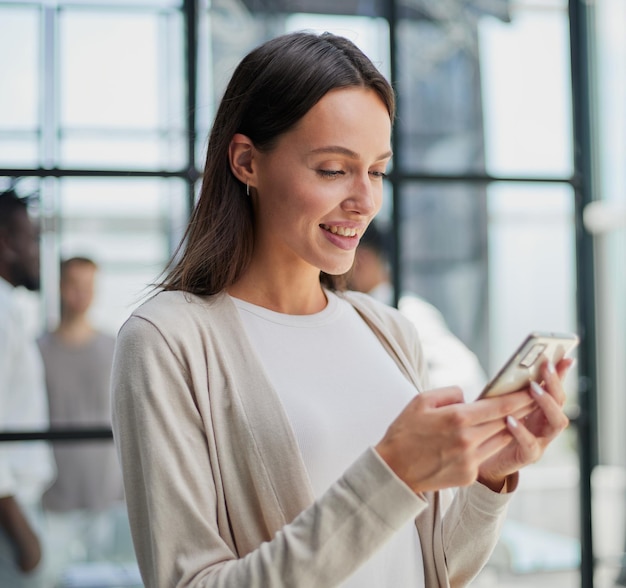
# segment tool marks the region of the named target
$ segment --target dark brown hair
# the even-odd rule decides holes
[[[320,35],[299,32],[280,36],[263,44],[248,54],[235,70],[219,106],[210,135],[200,196],[175,257],[179,256],[159,286],[166,290],[182,290],[201,295],[216,294],[235,283],[250,262],[253,244],[253,208],[245,187],[232,173],[228,156],[229,144],[234,134],[241,133],[249,137],[258,150],[270,151],[280,136],[289,130],[330,90],[353,86],[371,88],[377,92],[393,120],[395,109],[394,93],[389,83],[366,56],[348,39],[328,33]],[[338,277],[321,273],[321,281],[329,288],[339,287]]]

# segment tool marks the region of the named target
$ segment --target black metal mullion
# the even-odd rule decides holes
[[[596,345],[593,240],[583,227],[582,216],[585,206],[593,200],[594,186],[594,167],[591,147],[593,138],[590,61],[590,7],[581,0],[569,0],[569,13],[574,147],[574,168],[579,180],[575,186],[577,296],[577,314],[581,343],[578,357],[579,381],[579,406],[580,414],[577,420],[580,473],[579,494],[581,554],[581,588],[592,588],[594,584],[594,568],[591,476],[593,468],[597,463],[597,386]]]
[[[402,272],[400,254],[400,239],[402,199],[400,191],[400,186],[397,162],[395,162],[389,177],[392,189],[392,225],[391,229],[393,234],[390,251],[390,260],[392,271],[392,279],[394,295],[393,302],[394,306],[398,306],[402,285]],[[387,0],[385,8],[389,29],[390,80],[395,90],[396,96],[396,109],[397,113],[402,108],[401,99],[401,94],[398,84],[400,78],[397,51],[398,46],[397,31],[397,25],[398,17],[396,0]],[[400,148],[400,143],[398,130],[394,130],[391,139],[392,152],[398,155]]]
[[[56,427],[48,430],[32,431],[22,431],[0,432],[0,442],[31,441],[43,440],[44,441],[73,441],[96,440],[108,440],[113,438],[111,427],[95,427]]]
[[[135,177],[188,178],[189,174],[188,169],[171,171],[161,170],[141,170],[87,169],[79,169],[59,168],[55,167],[49,168],[42,167],[38,168],[22,168],[0,169],[0,176],[11,177],[36,177],[40,178],[51,177],[59,178],[66,177]]]
[[[186,121],[187,165],[186,175],[188,210],[192,211],[195,201],[195,184],[199,176],[196,166],[196,121],[197,71],[198,31],[198,0],[184,0],[183,7],[185,26],[185,64],[186,110],[185,117]]]
[[[486,184],[498,182],[501,183],[523,183],[560,184],[568,184],[573,186],[577,184],[579,180],[577,177],[565,177],[551,176],[547,177],[535,176],[496,176],[489,174],[476,173],[462,174],[441,174],[433,172],[420,172],[416,173],[402,172],[398,175],[403,182],[420,182],[424,183],[431,182],[460,182],[468,184]]]

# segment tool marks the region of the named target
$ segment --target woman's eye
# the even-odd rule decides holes
[[[379,178],[383,179],[387,177],[387,175],[385,172],[377,171],[374,171],[370,172],[370,174],[377,178]]]
[[[345,172],[340,170],[318,170],[318,173],[324,177],[337,177],[337,176],[345,174]]]

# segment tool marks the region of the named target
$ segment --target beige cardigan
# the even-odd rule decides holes
[[[509,497],[492,492],[478,483],[453,493],[433,493],[417,496],[389,469],[372,448],[364,448],[364,453],[320,499],[315,501],[295,438],[283,408],[245,334],[237,310],[228,296],[200,297],[178,292],[161,292],[138,308],[120,330],[113,369],[113,429],[123,470],[128,511],[137,558],[146,587],[319,588],[337,586],[405,522],[415,517],[422,548],[427,588],[466,586],[483,566],[494,547]],[[415,328],[396,311],[358,293],[342,294],[365,319],[418,391],[425,368]]]

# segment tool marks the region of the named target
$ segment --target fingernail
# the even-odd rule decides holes
[[[547,364],[547,369],[550,374],[556,374],[556,372],[554,364],[550,361]]]
[[[538,383],[534,381],[532,381],[530,385],[532,392],[537,396],[542,396],[544,393],[544,391]]]
[[[506,417],[507,424],[511,427],[513,428],[517,428],[518,427],[518,423],[516,419],[512,416],[510,415]]]

